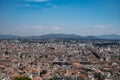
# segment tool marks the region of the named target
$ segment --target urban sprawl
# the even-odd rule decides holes
[[[25,76],[30,78],[33,80],[120,80],[120,41],[118,40],[84,40],[64,39],[17,39],[13,40],[7,39],[9,40],[0,40],[0,80],[12,80],[16,77]]]

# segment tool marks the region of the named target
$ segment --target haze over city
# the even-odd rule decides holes
[[[120,34],[120,0],[0,0],[0,34],[8,34],[24,36],[40,35],[52,33],[59,33],[83,35],[94,35],[113,34]]]

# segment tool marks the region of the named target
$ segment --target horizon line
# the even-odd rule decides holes
[[[67,35],[71,35],[84,36],[82,37],[87,36],[97,36],[110,35],[119,35],[120,37],[120,34],[109,33],[97,35],[83,35],[71,33],[46,33],[48,34],[43,34],[39,35],[35,34],[37,35],[21,35],[9,34],[0,34],[1,35],[9,35],[13,36],[26,37],[39,36],[47,35],[51,34],[55,35],[53,34],[60,34]]]

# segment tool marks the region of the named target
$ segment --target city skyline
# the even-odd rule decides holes
[[[118,0],[0,0],[0,12],[1,10],[0,17],[0,34],[13,34],[23,36],[27,36],[40,35],[54,33],[74,34],[86,36],[87,35],[94,35],[113,34],[119,34],[120,36],[120,14],[120,1]]]

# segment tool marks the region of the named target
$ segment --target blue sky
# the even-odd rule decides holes
[[[71,34],[86,35],[93,35],[112,34],[120,34],[120,0],[0,0],[0,34],[10,34],[26,36],[36,35],[40,35],[52,33],[60,33]]]

